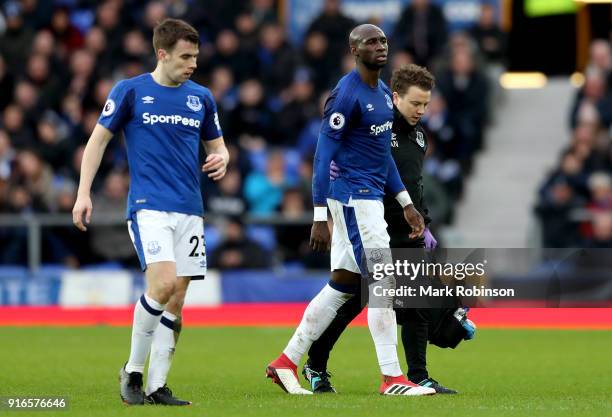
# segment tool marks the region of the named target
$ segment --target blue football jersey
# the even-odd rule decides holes
[[[201,168],[199,164],[198,152],[200,140],[212,140],[222,136],[215,102],[209,89],[189,80],[177,87],[163,86],[155,82],[151,74],[147,73],[133,78],[121,81],[115,85],[109,95],[98,122],[114,133],[123,130],[125,135],[130,176],[130,187],[126,215],[128,219],[138,210],[147,209],[176,212],[195,215],[204,215],[200,187]]]
[[[353,70],[342,78],[332,92],[326,103],[320,133],[341,141],[340,148],[334,158],[340,168],[340,177],[331,182],[329,197],[345,203],[351,198],[356,199],[382,199],[387,175],[393,119],[393,106],[390,89],[380,79],[377,87],[373,88],[363,82],[357,71]]]

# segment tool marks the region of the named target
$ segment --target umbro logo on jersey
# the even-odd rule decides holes
[[[146,97],[142,97],[142,100],[143,104],[153,104],[154,100],[154,97],[148,96],[144,96]]]
[[[372,111],[374,110],[374,106],[372,104],[368,103],[366,106],[366,107],[368,111]]]

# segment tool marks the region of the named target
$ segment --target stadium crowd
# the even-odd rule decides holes
[[[84,146],[110,90],[116,81],[153,70],[155,59],[150,41],[153,27],[166,16],[187,20],[200,31],[201,41],[198,69],[193,80],[210,88],[218,104],[220,120],[232,159],[225,179],[216,184],[204,178],[202,188],[207,214],[214,218],[216,227],[206,227],[211,266],[224,268],[267,267],[274,263],[300,262],[309,267],[326,267],[328,261],[311,255],[307,247],[309,226],[299,223],[274,227],[244,224],[245,215],[292,220],[310,217],[312,163],[323,107],[330,88],[355,64],[347,48],[347,33],[358,23],[342,13],[339,0],[326,0],[320,14],[311,22],[301,44],[290,43],[274,0],[171,0],[157,1],[135,0],[57,0],[51,3],[33,0],[11,0],[2,2],[0,22],[0,213],[71,213]],[[454,201],[460,198],[476,152],[484,146],[486,125],[491,121],[494,95],[491,80],[504,64],[506,37],[497,24],[495,8],[484,1],[479,21],[468,31],[450,32],[441,9],[427,0],[414,0],[404,8],[394,29],[388,34],[392,54],[383,79],[396,67],[412,62],[428,66],[436,75],[438,84],[423,122],[430,135],[430,150],[426,164],[425,190],[434,226],[452,222]],[[43,229],[43,262],[73,266],[110,261],[138,265],[124,225],[92,227],[86,235],[71,227],[47,227]],[[129,181],[125,147],[121,138],[111,141],[93,188],[95,213],[123,213]],[[601,99],[602,77],[589,76],[583,93],[577,98],[574,147],[564,158],[584,175],[590,155],[596,160],[596,130],[584,123],[587,105]],[[18,228],[0,228],[0,264],[26,264],[27,230]],[[611,204],[609,177],[607,201],[592,204]],[[557,187],[560,182],[552,178],[546,188]],[[581,183],[585,190],[592,182],[603,183],[594,179]],[[594,172],[599,165],[587,166]]]
[[[611,44],[609,40],[597,39],[590,44],[589,60],[585,73],[584,83],[576,93],[570,110],[569,121],[571,132],[570,142],[561,153],[557,166],[553,169],[544,181],[539,191],[539,200],[535,210],[541,221],[542,243],[543,247],[581,247],[604,248],[612,247],[612,63]]]

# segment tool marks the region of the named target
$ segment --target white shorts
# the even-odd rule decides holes
[[[364,259],[364,249],[383,249],[386,260],[390,262],[390,253],[389,246],[390,240],[387,230],[387,224],[384,218],[384,206],[381,200],[350,200],[347,204],[331,199],[326,199],[334,222],[331,249],[331,270],[343,269],[366,276],[368,267],[371,269],[370,260]],[[376,262],[383,261],[377,258]]]
[[[128,222],[128,230],[144,272],[148,264],[164,261],[176,262],[177,276],[192,277],[203,277],[206,273],[207,264],[205,247],[203,218],[199,216],[180,213],[144,209],[136,212]]]

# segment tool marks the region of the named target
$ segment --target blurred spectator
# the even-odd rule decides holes
[[[126,62],[135,61],[147,67],[147,69],[152,70],[155,66],[155,62],[156,62],[153,49],[149,42],[141,30],[134,29],[125,33],[123,38],[122,59],[124,65]]]
[[[292,261],[298,261],[310,255],[309,243],[310,231],[311,226],[308,224],[288,224],[277,227],[277,238],[280,249],[280,258],[283,262]],[[310,215],[306,208],[303,194],[300,188],[290,188],[284,191],[281,208],[281,215],[289,221],[294,220],[302,220]]]
[[[249,53],[256,53],[258,41],[258,37],[259,29],[257,25],[257,22],[252,14],[247,11],[243,11],[236,16],[234,24],[240,41],[240,45]]]
[[[612,74],[612,52],[610,42],[604,39],[596,39],[592,41],[589,50],[589,63],[585,72],[588,73],[598,70],[608,79],[608,87],[611,87],[609,78]]]
[[[63,80],[68,77],[67,69],[65,64],[70,58],[70,56],[61,56],[59,51],[58,44],[52,32],[46,28],[37,32],[36,33],[33,41],[31,55],[40,55],[46,58],[51,72],[61,79]]]
[[[99,109],[103,108],[103,106],[114,84],[113,80],[108,78],[104,78],[97,81],[93,88],[93,96],[89,99],[92,100],[91,107],[96,109],[97,111],[96,117],[99,117]],[[93,130],[94,124],[90,129],[86,129],[86,133],[90,134]]]
[[[279,207],[281,203],[284,190],[292,185],[286,177],[284,156],[281,150],[274,150],[269,153],[267,163],[266,172],[253,171],[247,176],[244,187],[244,194],[249,206],[249,212],[253,214],[262,215],[272,215]]]
[[[447,40],[448,35],[447,28],[447,22],[440,7],[429,0],[414,0],[404,8],[396,25],[393,35],[393,41],[391,45],[395,48],[400,49],[404,49],[411,53],[414,58],[414,62],[419,65],[426,66],[437,54],[441,52]]]
[[[218,194],[206,196],[207,202],[207,210],[212,214],[217,215],[242,216],[246,211],[246,205],[242,193],[242,182],[239,171],[235,168],[230,168],[223,179],[218,182]]]
[[[258,244],[246,236],[242,220],[238,217],[233,217],[229,218],[223,228],[224,232],[224,237],[222,242],[215,250],[210,257],[210,267],[224,269],[256,269],[267,268],[271,266],[270,257],[268,253]]]
[[[557,178],[547,184],[540,192],[540,200],[536,208],[536,213],[540,220],[542,228],[542,240],[543,246],[553,248],[572,247],[578,244],[579,241],[577,224],[570,219],[570,212],[583,204],[582,200],[578,198],[566,179],[562,178]]]
[[[34,199],[33,197],[26,187],[19,185],[15,185],[8,190],[7,207],[7,211],[11,213],[24,214],[35,212],[42,212],[46,210],[46,207],[42,205],[39,199]]]
[[[302,55],[302,62],[308,67],[313,78],[315,89],[319,92],[331,87],[332,82],[331,77],[338,67],[337,56],[329,53],[329,42],[326,36],[322,33],[318,31],[311,31],[305,38]]]
[[[609,85],[612,62],[609,41],[597,39],[591,42],[589,60],[585,73],[585,83],[577,92],[572,103],[570,122],[573,129],[570,144],[562,155],[559,165],[544,182],[540,190],[539,204],[536,209],[541,221],[543,245],[551,247],[568,247],[581,245],[587,247],[611,247],[612,241],[612,151],[612,139],[609,128],[612,121],[612,96]],[[581,236],[575,236],[578,229]]]
[[[599,213],[594,215],[592,222],[593,235],[592,239],[586,242],[587,247],[604,248],[612,248],[612,214],[608,212],[606,213]]]
[[[61,94],[61,89],[60,80],[55,75],[51,73],[48,59],[42,55],[31,55],[28,59],[26,69],[26,76],[29,82],[36,86],[39,91],[39,100],[41,105],[55,109],[59,104],[59,98]]]
[[[329,95],[329,91],[325,91],[319,96],[318,103],[318,112],[311,117],[306,123],[302,130],[299,134],[297,140],[297,146],[302,158],[312,158],[315,152],[319,134],[324,107],[326,101]]]
[[[64,97],[61,104],[61,116],[63,120],[67,122],[71,130],[71,136],[76,140],[80,136],[86,136],[79,128],[82,121],[83,111],[80,98],[74,94],[69,94]]]
[[[106,0],[99,4],[96,11],[96,25],[104,31],[106,42],[107,50],[115,52],[120,50],[122,41],[123,29],[120,15],[121,9],[121,3],[114,1]]]
[[[4,129],[9,136],[12,143],[17,149],[22,149],[32,145],[34,142],[34,136],[31,128],[25,124],[25,117],[22,109],[17,104],[9,104],[3,112],[2,125]]]
[[[576,127],[572,133],[570,148],[582,162],[584,172],[590,173],[598,169],[596,157],[593,151],[595,145],[596,135],[596,125],[589,123],[582,123]]]
[[[214,97],[218,107],[219,118],[221,126],[227,126],[226,119],[227,115],[226,113],[234,109],[238,100],[234,77],[232,72],[228,67],[222,66],[215,67],[211,74],[211,80],[209,86],[209,88]]]
[[[70,74],[70,81],[69,92],[81,97],[85,96],[91,87],[91,83],[94,74],[96,61],[93,53],[85,49],[81,49],[76,51],[71,55],[69,68]]]
[[[77,267],[83,263],[90,263],[93,261],[90,248],[90,236],[82,233],[74,227],[68,226],[57,226],[55,227],[44,227],[43,232],[46,242],[45,244],[51,251],[55,259],[47,259],[46,262],[62,263],[67,266],[72,267]],[[58,213],[71,214],[76,194],[76,184],[69,180],[62,178],[58,178],[55,182],[54,187],[56,191],[56,199],[55,206]]]
[[[68,138],[69,131],[67,126],[62,122],[58,115],[48,109],[42,116],[37,123],[38,150],[43,160],[51,165],[54,170],[58,171],[68,163],[72,148]]]
[[[40,111],[39,100],[39,93],[32,83],[25,80],[22,80],[17,83],[14,94],[15,102],[23,112],[26,123],[31,124],[35,123],[36,119],[39,115]]]
[[[398,50],[390,56],[390,65],[387,65],[383,68],[381,77],[386,83],[390,82],[392,72],[397,69],[401,67],[406,65],[413,64],[414,62],[413,56],[408,52],[404,50]]]
[[[277,22],[277,14],[275,8],[275,0],[251,0],[249,9],[258,27],[262,27],[264,24]]]
[[[84,42],[83,37],[77,28],[71,23],[68,9],[64,7],[58,7],[53,12],[49,28],[58,42],[59,52],[58,51],[60,57],[64,57],[77,49],[81,48]]]
[[[54,210],[56,206],[56,194],[53,185],[53,172],[50,166],[43,161],[39,154],[31,150],[23,150],[18,153],[16,158],[17,164],[16,173],[34,199],[40,202],[46,210]]]
[[[35,30],[38,30],[48,25],[53,11],[54,3],[60,3],[56,2],[35,0],[21,0],[20,3],[22,7],[22,14],[25,25]]]
[[[161,1],[154,0],[146,2],[144,8],[144,15],[141,24],[140,28],[146,39],[152,39],[154,27],[161,22],[167,17],[168,12],[165,4]]]
[[[428,133],[430,139],[423,170],[428,174],[423,178],[431,178],[431,181],[436,182],[442,186],[450,199],[458,200],[461,196],[463,191],[463,178],[459,162],[455,157],[458,153],[453,128],[450,124],[445,100],[438,91],[433,91],[428,110],[421,122]],[[447,215],[441,215],[442,222],[450,222],[453,214],[452,207],[450,207]]]
[[[589,194],[587,186],[587,171],[584,160],[579,154],[572,149],[569,149],[562,154],[560,165],[558,169],[552,172],[550,176],[549,182],[553,182],[560,179],[566,181],[575,192],[582,198],[587,198]]]
[[[233,76],[237,82],[241,82],[246,79],[256,75],[257,67],[254,63],[255,57],[253,51],[240,46],[240,41],[237,34],[230,29],[224,29],[218,33],[215,42],[215,50],[213,55],[208,61],[204,63],[205,67],[215,68],[221,66],[229,68]]]
[[[574,127],[582,122],[597,123],[601,123],[606,126],[612,125],[612,109],[609,108],[612,106],[612,94],[608,94],[607,80],[601,70],[597,69],[593,69],[586,74],[584,86],[579,90],[575,97],[571,115],[571,126]]]
[[[74,180],[77,184],[80,177],[80,173],[82,161],[85,146],[86,145],[82,144],[75,149],[72,155],[72,158],[70,166],[68,170],[70,174],[70,178]],[[98,182],[94,178],[94,183]]]
[[[113,51],[108,47],[106,35],[105,31],[100,26],[93,26],[86,34],[84,44],[85,49],[94,55],[96,62],[96,66],[98,73],[105,75],[109,75],[112,70],[113,59],[112,54]]]
[[[10,103],[12,99],[15,82],[13,75],[9,71],[6,64],[4,57],[0,54],[0,111],[4,110],[9,103]]]
[[[2,242],[2,251],[0,251],[0,264],[27,264],[28,243],[27,230],[24,228],[5,228],[0,230],[0,242]],[[52,230],[47,230],[42,233],[42,246],[41,250],[42,258],[42,262],[49,263],[59,263],[72,267],[77,266],[78,262],[77,258],[71,253],[62,240],[58,238]],[[40,206],[38,200],[33,198],[26,188],[22,186],[14,186],[9,190],[7,211],[14,213],[24,214],[43,211],[44,207]]]
[[[50,59],[57,57],[57,49],[56,40],[53,33],[47,29],[36,32],[35,36],[33,40],[31,54],[39,54],[44,56]]]
[[[436,72],[440,73],[448,70],[451,68],[453,56],[457,53],[465,53],[471,56],[475,69],[482,72],[486,71],[485,60],[476,42],[468,33],[462,31],[458,31],[451,34],[447,43],[440,54],[434,59],[431,65]]]
[[[329,54],[332,58],[337,59],[347,53],[349,49],[348,44],[348,36],[351,30],[358,24],[351,18],[342,13],[340,8],[341,4],[341,0],[325,0],[322,12],[312,22],[307,30],[307,34],[314,32],[319,32],[323,34],[327,40]]]
[[[278,113],[274,124],[278,143],[288,146],[295,147],[297,140],[297,135],[306,125],[312,118],[320,118],[319,106],[314,95],[314,86],[311,80],[309,71],[305,69],[300,69],[295,74],[293,82],[284,96],[286,103]]]
[[[299,168],[299,188],[301,189],[302,195],[304,198],[305,205],[308,210],[310,210],[313,208],[312,199],[312,184],[313,166],[313,162],[314,154],[307,158],[302,158]]]
[[[91,245],[95,255],[107,261],[117,261],[131,265],[136,266],[134,247],[126,231],[125,224],[114,226],[93,226],[91,229]],[[106,177],[102,191],[98,193],[94,196],[94,204],[98,212],[108,216],[114,216],[118,218],[123,218],[127,201],[128,179],[126,175],[117,171],[113,171]]]
[[[485,76],[476,69],[472,55],[466,51],[455,51],[452,56],[450,68],[436,77],[437,85],[447,104],[449,125],[453,128],[456,153],[449,156],[460,161],[464,169],[469,173],[474,153],[482,147],[485,123],[487,119],[487,100],[489,89]]]
[[[298,63],[298,58],[296,53],[292,46],[286,40],[284,29],[280,24],[272,23],[267,23],[261,29],[259,46],[257,50],[257,63],[259,71],[258,77],[262,82],[266,91],[277,94],[290,85],[293,75]]]
[[[202,7],[202,3],[190,0],[171,0],[166,2],[166,9],[169,17],[189,21],[200,33],[200,37],[203,42],[209,41],[219,28],[225,26],[218,21],[214,20],[213,13],[219,11],[221,5],[214,3],[219,3],[224,0],[207,0],[206,7]],[[227,3],[239,4],[239,1],[226,2]]]
[[[431,228],[435,230],[439,225],[451,223],[454,213],[452,196],[436,178],[426,173],[423,175],[424,193],[424,201],[425,199],[429,211],[427,215],[432,219]]]
[[[492,4],[482,3],[478,22],[469,30],[470,35],[474,38],[478,45],[488,64],[503,65],[506,57],[507,41],[507,36],[502,30],[496,19],[495,6]]]
[[[24,25],[22,14],[22,7],[19,1],[10,0],[4,3],[3,10],[6,20],[6,29],[0,38],[0,53],[3,56],[8,68],[23,68],[26,61],[29,55],[30,48],[35,33],[28,27]]]
[[[267,105],[265,99],[263,85],[256,79],[248,79],[239,86],[238,99],[238,103],[236,107],[228,116],[228,125],[223,127],[229,141],[231,142],[237,140],[240,134],[246,134],[265,138],[270,136],[272,120],[272,114]]]
[[[588,183],[591,199],[587,206],[588,209],[592,211],[608,211],[612,212],[612,179],[608,173],[604,172],[595,172],[588,178]]]
[[[0,180],[3,181],[3,185],[5,188],[8,184],[8,180],[11,176],[13,165],[16,155],[16,151],[12,148],[10,138],[4,130],[0,130]]]

